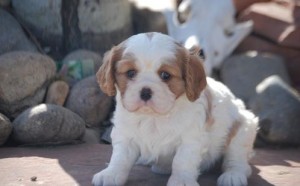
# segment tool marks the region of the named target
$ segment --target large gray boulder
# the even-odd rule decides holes
[[[71,89],[70,94],[68,98],[66,103],[66,107],[76,113],[84,119],[88,127],[99,127],[101,124],[107,117],[111,109],[112,103],[112,98],[104,94],[100,89],[95,76],[91,76],[80,81]]]
[[[12,125],[10,121],[7,117],[0,113],[0,145],[3,145],[7,140],[11,133],[12,129]]]
[[[23,21],[24,23],[35,36],[40,41],[42,46],[50,49],[52,53],[61,53],[58,51],[62,49],[63,32],[61,14],[61,4],[62,4],[61,0],[45,0],[41,1],[37,0],[25,0],[27,1],[19,0],[12,0],[12,6],[17,17]]]
[[[256,94],[250,101],[250,109],[259,117],[260,129],[258,134],[264,141],[277,144],[295,144],[299,145],[300,143],[300,95],[287,84],[278,76],[274,76],[276,75],[267,78],[256,87]]]
[[[132,34],[131,21],[131,11],[129,2],[126,0],[87,0],[70,0],[66,1],[58,0],[25,0],[12,0],[12,5],[17,15],[29,28],[41,42],[42,46],[47,46],[50,50],[51,54],[61,56],[65,53],[81,48],[85,48],[104,52],[114,44],[117,44]]]
[[[56,66],[53,60],[47,56],[36,53],[26,52],[11,52],[0,56],[0,111],[8,117],[10,118],[14,118],[20,113],[24,110],[34,105],[41,103],[44,99],[47,86],[54,77],[56,72]]]
[[[277,75],[281,77],[286,83],[290,84],[290,79],[285,66],[283,58],[272,54],[262,53],[258,53],[253,51],[242,54],[232,56],[225,60],[221,68],[221,79],[231,90],[236,96],[242,99],[247,103],[252,96],[255,95],[255,89],[258,84],[266,78],[272,75]]]
[[[80,139],[84,136],[85,128],[85,123],[81,117],[67,109],[63,107],[57,105],[47,104],[40,104],[40,105],[30,108],[25,111],[16,118],[13,122],[13,138],[17,143],[22,144],[55,144],[68,143],[73,142]]]
[[[1,8],[0,9],[0,55],[6,53],[10,51],[20,51],[20,50],[24,51],[28,51],[37,52],[37,48],[32,43],[26,36],[23,31],[19,23],[17,22],[13,16],[12,16],[7,12]]]

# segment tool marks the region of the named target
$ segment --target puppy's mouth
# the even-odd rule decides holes
[[[153,114],[164,115],[168,113],[168,111],[163,111],[158,109],[153,102],[154,101],[150,101],[144,102],[145,101],[140,101],[137,103],[133,105],[135,106],[131,107],[125,107],[127,106],[123,104],[127,111],[128,110],[129,112],[133,112],[142,114],[153,115]]]

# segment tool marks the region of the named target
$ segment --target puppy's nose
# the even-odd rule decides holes
[[[152,95],[152,90],[149,88],[143,88],[140,93],[140,97],[143,101],[147,101],[151,99]]]

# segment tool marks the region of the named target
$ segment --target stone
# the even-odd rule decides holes
[[[126,0],[113,0],[115,1],[105,0],[100,1],[98,0],[89,0],[91,1],[80,0],[78,7],[78,26],[81,33],[81,47],[92,50],[99,51],[103,53],[109,49],[114,45],[118,44],[133,34],[132,29],[131,10],[130,3]],[[70,39],[76,39],[75,37]]]
[[[12,0],[12,6],[18,16],[29,28],[39,40],[44,48],[46,47],[50,50],[49,53],[59,59],[67,53],[77,49],[84,48],[96,51],[101,51],[103,53],[114,45],[119,43],[132,35],[131,16],[131,11],[129,2],[126,0],[116,0],[112,1],[102,0],[71,0],[67,1],[57,0],[42,0],[44,1],[32,0],[25,1],[21,0]]]
[[[156,11],[146,8],[142,8],[142,9],[135,6],[133,6],[132,9],[132,14],[133,28],[135,33],[154,32],[158,32],[167,34],[168,33],[167,28],[166,21],[164,16],[162,12]]]
[[[251,35],[246,38],[242,42],[238,47],[236,51],[236,53],[242,53],[253,50],[260,52],[267,53],[273,53],[281,56],[284,57],[286,66],[289,74],[291,78],[293,87],[297,88],[300,92],[300,62],[299,64],[300,58],[300,51],[293,48],[288,47],[280,46],[261,37],[255,36],[256,35]]]
[[[7,140],[11,133],[12,129],[12,125],[10,121],[7,117],[0,113],[0,146],[4,144]]]
[[[83,138],[83,141],[88,144],[99,144],[100,142],[100,132],[101,132],[99,128],[86,128],[85,134]]]
[[[256,88],[256,94],[251,100],[249,105],[251,110],[259,117],[260,129],[257,136],[261,137],[264,141],[276,144],[300,145],[300,142],[300,100],[300,95],[280,78],[278,75],[274,75],[267,78],[259,84]]]
[[[12,0],[12,6],[16,15],[28,28],[39,41],[42,47],[46,47],[49,48],[51,54],[55,53],[59,53],[62,48],[63,44],[62,43],[63,39],[62,35],[63,35],[62,21],[61,16],[61,0],[45,0],[41,1],[37,0],[25,0],[27,1],[19,0]],[[61,55],[60,53],[56,55]]]
[[[52,59],[47,56],[36,53],[28,52],[11,52],[0,56],[0,112],[4,113],[9,119],[14,118],[20,113],[24,110],[30,107],[38,104],[42,102],[45,96],[46,90],[49,83],[54,77],[56,73],[56,67],[55,63]]]
[[[81,49],[72,52],[66,56],[63,60],[63,63],[59,73],[62,78],[70,85],[72,86],[80,80],[81,80],[96,73],[102,64],[102,57],[98,53],[87,50]]]
[[[245,13],[240,16],[239,20],[253,20],[254,23],[253,30],[254,33],[259,36],[267,39],[279,45],[296,49],[300,50],[300,21],[295,20],[295,16],[293,14],[293,6],[291,1],[287,1],[284,5],[274,1],[273,2],[267,3],[256,4],[250,7]]]
[[[11,1],[12,0],[0,0],[0,7],[8,7],[10,5]]]
[[[33,43],[28,39],[24,33],[20,24],[16,21],[14,17],[12,16],[7,12],[1,8],[0,9],[0,44],[0,55],[11,51],[21,51],[19,50],[37,52],[37,49]]]
[[[66,103],[66,107],[76,113],[84,119],[88,127],[99,127],[103,121],[107,118],[111,110],[113,99],[102,92],[100,89],[95,76],[91,76],[82,80],[76,84],[74,86],[71,90],[68,98]]]
[[[78,60],[82,62],[88,61],[92,61],[93,65],[94,63],[94,69],[93,67],[94,73],[96,73],[102,64],[102,59],[101,55],[95,52],[83,49],[78,49],[80,50],[76,50],[70,53],[63,59],[63,63],[68,63],[70,61],[76,61]]]
[[[64,81],[54,81],[49,87],[47,91],[47,95],[46,98],[45,103],[54,104],[58,105],[63,106],[68,95],[69,91],[69,85]]]
[[[69,110],[63,107],[57,105],[47,104],[41,104],[34,107],[28,109],[19,115],[13,122],[13,134],[12,136],[15,141],[20,144],[32,145],[51,144],[62,144],[69,143],[73,142],[82,138],[85,132],[85,123],[83,119],[76,114]]]
[[[220,72],[221,79],[230,89],[236,96],[242,99],[247,103],[251,97],[255,95],[255,89],[257,85],[263,80],[268,77],[275,74],[279,75],[284,81],[290,84],[290,79],[285,66],[284,60],[280,57],[273,54],[263,53],[258,53],[254,51],[237,55],[233,55],[225,60]]]

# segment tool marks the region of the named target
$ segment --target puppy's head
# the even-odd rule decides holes
[[[125,108],[131,112],[153,113],[164,114],[168,113],[173,107],[177,99],[182,96],[186,96],[189,101],[193,102],[200,96],[201,92],[206,86],[206,78],[201,59],[197,55],[195,50],[191,52],[187,50],[177,43],[169,36],[158,33],[147,33],[135,35],[131,37],[117,46],[113,47],[110,51],[106,53],[102,65],[96,75],[100,86],[103,91],[110,96],[114,96],[118,93],[120,96],[120,100]]]

